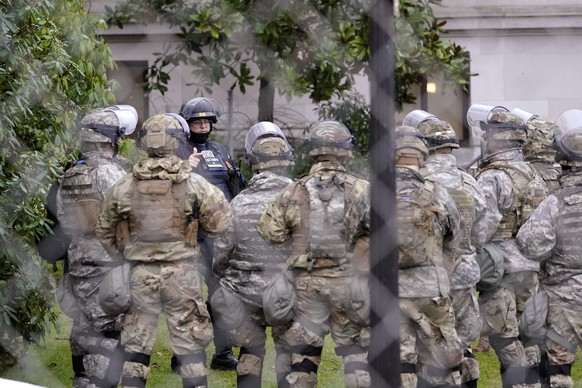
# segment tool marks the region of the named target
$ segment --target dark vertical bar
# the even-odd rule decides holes
[[[371,342],[369,350],[369,359],[373,387],[381,388],[400,387],[399,330],[400,313],[398,299],[398,266],[397,235],[395,225],[396,205],[395,201],[394,136],[395,115],[394,96],[394,53],[392,44],[393,26],[393,0],[372,0],[370,12],[370,42],[371,140],[371,234],[370,242],[371,260],[371,276],[370,289],[372,310],[371,315]]]

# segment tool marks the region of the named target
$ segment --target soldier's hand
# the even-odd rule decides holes
[[[200,162],[200,158],[202,155],[202,153],[199,153],[196,147],[194,147],[192,153],[188,159],[188,163],[189,163],[192,169],[197,169],[198,166]]]

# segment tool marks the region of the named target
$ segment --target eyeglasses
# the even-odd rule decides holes
[[[212,124],[211,123],[211,121],[207,119],[197,119],[199,120],[194,120],[190,122],[191,127],[192,126],[201,127]]]

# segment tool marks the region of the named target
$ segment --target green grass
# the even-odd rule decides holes
[[[31,345],[26,357],[17,365],[5,371],[0,373],[0,377],[29,383],[51,388],[71,387],[73,375],[71,368],[71,357],[68,340],[71,325],[71,321],[63,314],[60,319],[60,331],[53,330],[41,345]],[[174,374],[170,368],[170,360],[172,353],[170,349],[168,333],[162,316],[160,323],[157,343],[153,353],[151,362],[152,372],[148,381],[148,387],[181,387],[181,381],[178,375]],[[318,375],[318,387],[325,388],[335,388],[343,386],[343,370],[341,359],[335,355],[333,343],[328,335],[325,342],[324,351]],[[476,356],[480,363],[481,369],[481,378],[479,382],[479,387],[492,388],[501,388],[501,382],[499,374],[499,363],[493,351],[486,353],[477,353]],[[274,344],[270,338],[267,343],[267,352],[265,358],[263,376],[263,388],[276,388],[276,380],[273,367],[274,363]],[[209,369],[209,387],[236,387],[236,373],[232,371],[215,371]],[[572,374],[575,382],[574,387],[582,388],[582,363],[578,362],[572,369]],[[207,350],[208,361],[212,355],[214,350],[212,344]]]
[[[68,340],[71,324],[71,320],[61,313],[59,331],[53,330],[41,345],[31,345],[26,357],[14,367],[0,373],[0,377],[29,383],[51,388],[71,387],[73,376],[71,365],[71,355]],[[181,380],[179,376],[171,371],[170,364],[172,353],[170,347],[168,333],[163,316],[161,316],[157,341],[152,355],[151,364],[152,371],[148,380],[148,387],[181,387]],[[318,376],[319,382],[318,387],[327,388],[343,387],[343,367],[340,358],[335,355],[332,340],[327,336],[325,343],[323,357]],[[263,388],[277,388],[274,367],[274,345],[269,335],[263,371]],[[208,369],[209,387],[236,387],[236,371],[217,371]],[[213,344],[207,348],[207,357],[210,361],[214,351]],[[239,352],[236,347],[235,353]]]

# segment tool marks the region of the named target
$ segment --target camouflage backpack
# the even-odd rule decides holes
[[[429,265],[431,260],[434,241],[434,218],[437,210],[433,205],[435,185],[429,181],[425,181],[425,185],[421,187],[415,192],[397,192],[398,235],[399,257],[399,269],[405,269]]]
[[[93,232],[96,226],[101,209],[102,197],[96,186],[96,183],[94,171],[97,166],[90,161],[86,161],[80,160],[73,167],[67,170],[61,180],[60,189],[62,204],[65,210],[64,219],[61,224],[67,234],[73,236],[89,232]]]

